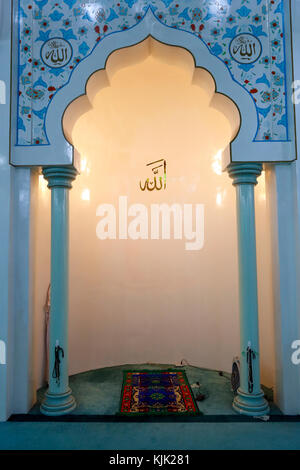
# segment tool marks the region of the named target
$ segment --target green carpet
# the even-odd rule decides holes
[[[110,367],[89,371],[74,375],[70,377],[70,385],[77,402],[77,407],[72,414],[83,415],[115,415],[119,410],[120,396],[122,387],[123,375],[123,370],[130,369],[140,370],[144,369],[153,370],[165,370],[171,368],[185,371],[192,390],[195,396],[199,391],[206,396],[202,402],[197,402],[199,409],[204,415],[236,415],[232,408],[232,402],[233,396],[230,383],[230,374],[226,373],[220,375],[218,371],[199,368],[191,366],[178,367],[168,364],[163,365],[151,364],[143,364],[139,365],[134,364]],[[36,415],[40,413],[39,409],[40,403],[45,393],[45,389],[39,389],[37,396],[37,403],[30,412]],[[271,414],[281,414],[279,409],[271,402]],[[269,396],[266,398],[272,398],[271,390],[264,388],[264,392]],[[200,388],[197,384],[198,381]]]

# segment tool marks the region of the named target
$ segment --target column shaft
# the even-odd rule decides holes
[[[240,339],[242,355],[243,355],[242,362],[247,364],[246,352],[249,345],[253,351],[258,352],[259,348],[258,339],[258,314],[257,285],[256,243],[254,201],[254,189],[252,184],[243,184],[236,187],[237,207],[238,246],[239,260],[239,288],[240,318]],[[259,357],[253,361],[253,393],[260,393],[260,376]],[[248,374],[247,367],[242,367],[241,374],[241,383],[240,388],[247,393],[248,390]]]
[[[68,281],[69,271],[68,267],[69,249],[69,219],[69,190],[65,188],[53,188],[51,196],[51,282],[50,301],[51,305],[50,336],[50,344],[52,347],[57,344],[63,348],[64,352],[64,358],[61,358],[61,363],[68,363],[68,349],[66,345],[68,330]],[[61,393],[66,393],[68,386],[68,370],[64,367],[60,367],[60,379],[58,385],[53,375],[55,356],[51,350],[49,360],[50,365],[49,384],[49,389],[55,390]]]
[[[50,298],[51,302],[50,317],[49,366],[49,387],[44,400],[41,406],[42,413],[49,415],[59,415],[68,413],[74,409],[76,404],[69,387],[68,370],[68,308],[69,286],[69,191],[73,179],[75,179],[76,171],[72,169],[60,167],[62,168],[48,168],[43,171],[45,177],[48,181],[48,186],[51,190],[51,289]]]

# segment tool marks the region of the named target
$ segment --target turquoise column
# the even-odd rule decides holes
[[[236,188],[237,222],[238,242],[239,274],[240,331],[240,362],[241,368],[239,389],[233,403],[234,410],[242,414],[253,416],[267,415],[269,407],[260,386],[260,367],[259,344],[258,315],[257,284],[256,243],[255,220],[254,187],[257,183],[257,177],[261,174],[262,165],[258,163],[231,163],[227,169],[230,176],[233,180],[233,184]]]
[[[77,173],[75,169],[64,167],[50,167],[43,169],[43,175],[48,182],[48,186],[51,190],[51,291],[50,298],[51,302],[50,323],[49,377],[49,386],[41,406],[41,412],[46,415],[55,416],[65,414],[71,412],[76,406],[69,384],[68,373],[68,286],[69,257],[68,255],[69,249],[69,191],[72,187],[72,182],[76,177]]]

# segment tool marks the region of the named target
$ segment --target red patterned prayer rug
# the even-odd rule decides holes
[[[138,371],[128,370],[124,372],[124,376],[120,408],[120,414],[129,416],[144,415],[199,415],[200,413],[196,404],[185,373],[184,371],[172,370],[159,371],[147,370]]]

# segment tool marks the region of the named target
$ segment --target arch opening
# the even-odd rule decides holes
[[[207,126],[210,120],[217,122],[215,128],[222,127],[223,121],[227,121],[228,128],[224,142],[220,142],[220,151],[223,158],[223,167],[229,161],[230,145],[237,135],[241,124],[241,119],[238,107],[230,98],[216,91],[216,83],[212,75],[204,68],[195,66],[195,61],[191,53],[183,48],[162,43],[149,36],[148,38],[136,45],[114,51],[108,58],[104,68],[93,73],[87,80],[85,93],[71,102],[64,112],[62,123],[65,136],[69,143],[74,146],[77,157],[83,154],[82,143],[78,140],[79,131],[74,139],[75,127],[84,123],[89,128],[94,125],[93,131],[95,136],[95,123],[101,139],[101,133],[105,133],[108,121],[98,122],[101,115],[101,101],[110,95],[113,101],[114,90],[117,94],[123,86],[131,88],[131,93],[142,93],[137,80],[129,84],[124,83],[124,75],[127,69],[142,63],[146,64],[148,78],[156,74],[160,77],[156,82],[148,83],[148,87],[153,88],[147,90],[147,95],[155,102],[156,90],[152,87],[156,87],[165,82],[172,83],[173,73],[177,78],[181,86],[178,90],[171,86],[172,91],[175,101],[182,99],[183,89],[190,90],[189,99],[201,110],[206,109],[206,119],[200,119],[199,132]],[[133,104],[128,103],[128,120],[134,120],[134,113],[129,111]],[[166,75],[159,74],[158,70],[162,64],[165,69]],[[217,146],[217,132],[215,138],[215,146]],[[118,121],[116,111],[114,119]],[[120,101],[125,98],[119,96]],[[144,80],[143,75],[139,79]],[[113,126],[109,127],[113,130]]]
[[[234,103],[224,95],[216,93],[215,79],[205,69],[195,67],[193,56],[184,49],[163,44],[149,37],[138,45],[116,51],[108,57],[105,69],[94,73],[87,82],[86,93],[71,103],[64,115],[64,133],[81,158],[81,172],[72,191],[71,220],[71,247],[76,246],[77,255],[70,260],[71,272],[77,273],[80,265],[82,286],[75,288],[76,281],[72,275],[70,298],[70,353],[75,354],[79,330],[90,338],[89,347],[84,339],[79,350],[89,350],[88,356],[81,358],[80,370],[124,362],[179,362],[184,358],[193,363],[199,362],[206,367],[230,369],[231,359],[238,347],[238,304],[236,263],[230,262],[230,256],[236,257],[235,214],[234,193],[227,175],[222,173],[222,153],[226,153],[239,128],[239,113]],[[185,235],[186,228],[182,220],[182,239],[176,239],[176,222],[171,218],[169,235],[163,233],[162,218],[159,234],[153,236],[152,207],[161,204],[174,205],[184,213],[184,205],[190,205],[195,213],[197,205],[203,207],[204,213],[199,223],[199,237],[189,240]],[[150,176],[148,164],[162,159],[167,162],[167,190],[141,191],[141,184]],[[216,288],[232,293],[224,318],[224,307],[213,293]],[[226,281],[223,268],[218,275],[208,272],[214,257],[231,272]],[[102,325],[110,344],[99,345],[91,329],[91,323],[96,330]],[[143,222],[134,230],[132,225],[140,209],[147,220],[147,228]],[[230,234],[225,248],[219,237],[218,223]],[[111,226],[98,227],[108,214],[104,210],[112,211],[114,219]],[[216,358],[216,334],[220,339],[225,359]],[[87,301],[89,322],[83,327],[80,313]],[[186,339],[178,349],[182,328],[186,333]],[[80,239],[89,241],[79,248],[76,240],[80,233]],[[88,300],[83,291],[89,285],[92,290]],[[195,348],[202,323],[203,328],[200,337],[201,347]],[[111,341],[121,349],[114,353]],[[184,321],[183,310],[188,315],[188,324]],[[195,216],[192,223],[196,233]],[[81,211],[78,217],[78,207],[81,203]],[[202,304],[200,313],[197,306]]]
[[[215,80],[207,70],[195,66],[193,56],[185,49],[160,43],[151,37],[137,45],[117,51],[110,55],[105,68],[92,74],[86,85],[86,93],[75,100],[66,109],[63,120],[64,134],[81,159],[81,172],[72,191],[71,218],[71,234],[70,349],[70,374],[119,363],[152,362],[179,363],[184,357],[191,363],[214,369],[230,370],[232,358],[239,349],[235,203],[234,192],[229,179],[222,171],[222,155],[228,154],[230,143],[238,133],[240,122],[239,111],[231,99],[216,92]],[[151,237],[151,204],[202,205],[204,209],[204,244],[199,250],[185,250],[187,239],[155,239]],[[144,205],[148,212],[148,239],[120,235],[120,196],[127,197],[127,214],[132,205]],[[148,175],[147,163],[165,158],[167,165],[167,189],[160,191],[141,191],[140,184]],[[101,242],[97,236],[97,208],[105,203],[115,209],[116,233]],[[217,272],[210,270],[213,263],[220,267]],[[133,213],[127,217],[128,229],[133,217]]]

